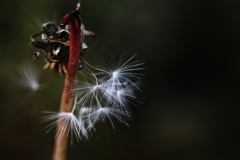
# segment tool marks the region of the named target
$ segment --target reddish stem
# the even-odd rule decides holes
[[[72,100],[75,94],[71,91],[73,90],[76,84],[77,74],[78,74],[79,60],[81,48],[81,33],[81,20],[79,16],[79,11],[75,10],[77,11],[72,11],[72,12],[65,16],[61,22],[61,27],[65,26],[69,21],[70,25],[70,46],[69,57],[66,74],[63,91],[62,96],[62,98],[60,108],[60,112],[71,112],[72,110]],[[53,160],[65,160],[67,151],[68,137],[67,139],[68,130],[68,128],[63,135],[57,134],[56,136],[54,150],[53,156]],[[58,125],[59,127],[64,122],[60,121],[59,120]],[[57,131],[59,128],[58,126]]]

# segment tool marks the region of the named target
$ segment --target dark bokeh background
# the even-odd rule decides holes
[[[239,152],[240,148],[239,138],[240,134],[240,97],[240,5],[240,1],[234,0],[225,1],[183,0],[117,0],[113,1],[101,0],[82,0],[82,19],[87,29],[95,32],[101,44],[100,48],[96,46],[93,39],[89,37],[85,38],[90,50],[86,51],[86,60],[93,62],[107,56],[108,52],[118,55],[123,52],[138,53],[137,58],[145,61],[144,93],[144,104],[139,105],[140,109],[133,106],[135,115],[129,127],[117,122],[115,131],[108,123],[98,125],[96,133],[87,141],[75,142],[69,147],[68,160],[92,160],[96,159],[103,160],[177,160],[236,159],[240,158]],[[52,21],[58,23],[65,14],[75,8],[76,0],[21,0],[17,1],[9,0],[1,2],[0,19],[0,45],[1,51],[0,66],[0,123],[1,127],[0,136],[0,159],[14,159],[23,160],[27,159],[40,160],[51,159],[54,140],[54,133],[46,134],[44,128],[47,124],[42,122],[43,111],[58,111],[64,77],[55,75],[48,89],[39,92],[30,97],[26,97],[27,91],[21,90],[11,79],[11,74],[16,74],[16,68],[27,62],[32,61],[32,53],[36,50],[29,46],[30,36],[37,32],[43,22]],[[50,71],[41,72],[43,82],[51,76]],[[40,68],[43,64],[42,59],[35,62]]]

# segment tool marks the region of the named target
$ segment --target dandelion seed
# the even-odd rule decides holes
[[[82,106],[92,106],[94,101],[95,102],[96,102],[95,99],[102,99],[102,96],[104,96],[104,91],[101,85],[93,83],[84,82],[82,81],[78,81],[80,87],[76,87],[73,91],[76,93],[79,98],[78,103],[79,104]]]
[[[47,122],[52,122],[48,125],[47,126],[48,130],[46,131],[48,132],[52,131],[57,130],[56,136],[58,135],[62,138],[66,131],[68,136],[70,134],[71,134],[71,138],[72,140],[74,134],[78,140],[82,139],[82,137],[88,138],[88,134],[86,129],[84,120],[78,119],[78,116],[75,115],[74,112],[77,106],[77,97],[76,95],[73,103],[73,107],[71,112],[62,112],[58,113],[54,112],[44,112],[50,114],[46,116],[42,119]],[[58,130],[57,128],[58,126]]]
[[[91,70],[87,67],[84,68],[87,68],[91,75],[83,73],[83,75],[88,76],[84,78],[86,82],[82,81],[77,81],[77,82],[79,85],[74,89],[73,90],[74,94],[75,92],[79,98],[78,103],[78,105],[84,106],[91,106],[96,105],[92,102],[96,102],[99,107],[101,107],[101,101],[102,99],[106,99],[107,96],[109,96],[104,89],[102,84],[101,83],[100,84],[98,79]],[[88,80],[89,78],[89,82]]]
[[[89,129],[93,128],[94,125],[99,121],[103,121],[107,118],[109,119],[113,128],[114,128],[114,125],[112,119],[113,117],[120,121],[121,122],[127,125],[128,125],[126,121],[125,122],[123,118],[121,117],[125,116],[130,117],[130,115],[129,113],[125,111],[125,112],[119,110],[119,109],[112,107],[92,107],[91,112],[88,116],[91,122],[91,125],[89,125]]]
[[[117,104],[118,104],[125,109],[127,109],[128,105],[130,100],[136,100],[136,97],[134,93],[135,89],[134,91],[135,88],[131,86],[125,85],[115,91],[115,94],[114,99],[116,103]]]
[[[133,56],[127,59],[127,57],[121,58],[118,63],[114,64],[111,64],[101,69],[102,72],[98,72],[96,75],[102,76],[99,81],[103,82],[102,83],[102,87],[108,95],[109,96],[110,95],[109,99],[107,100],[112,99],[113,104],[119,105],[117,104],[119,104],[126,109],[128,105],[129,100],[136,100],[135,94],[133,93],[137,90],[140,90],[138,83],[141,75],[142,76],[144,75],[136,72],[135,71],[143,70],[145,68],[142,68],[138,67],[144,64],[139,61],[132,61],[135,56],[134,54]]]
[[[88,138],[87,130],[85,128],[81,121],[71,112],[62,112],[58,113],[50,112],[45,112],[48,113],[52,113],[44,117],[44,121],[48,122],[52,122],[46,127],[48,128],[47,133],[51,131],[56,130],[57,127],[59,127],[57,131],[56,135],[60,135],[58,136],[62,137],[66,131],[68,136],[70,132],[72,138],[74,133],[75,137],[76,135],[77,140],[82,139],[82,137]],[[62,123],[59,123],[60,122]],[[62,125],[59,125],[60,124]]]
[[[47,87],[47,85],[45,84],[39,84],[38,80],[39,78],[39,70],[37,70],[36,66],[31,63],[26,63],[20,68],[18,68],[19,76],[13,75],[13,80],[17,82],[20,86],[31,91],[35,91],[43,89]]]
[[[132,61],[133,59],[136,55],[134,55],[129,58],[128,58],[125,56],[122,57],[124,58],[120,58],[120,60],[116,63],[115,64],[113,59],[111,64],[105,63],[109,65],[105,67],[100,67],[100,69],[107,71],[105,72],[100,72],[95,75],[103,75],[103,80],[108,78],[109,82],[129,82],[133,85],[135,86],[133,80],[141,78],[139,77],[144,75],[136,72],[137,71],[145,69],[140,67],[138,67],[143,65],[143,63],[138,60],[136,61]],[[138,88],[137,85],[136,87]]]
[[[92,128],[94,128],[94,126],[93,122],[92,122],[90,117],[89,116],[92,111],[92,108],[90,107],[83,107],[81,108],[80,108],[78,116],[79,121],[85,126],[86,126],[87,129]]]

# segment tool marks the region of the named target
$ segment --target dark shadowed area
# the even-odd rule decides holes
[[[125,52],[132,54],[138,53],[136,59],[142,60],[146,69],[141,72],[145,74],[143,78],[141,98],[142,104],[136,103],[139,107],[133,106],[134,115],[129,127],[119,122],[115,121],[115,130],[113,130],[109,121],[97,125],[96,132],[92,132],[89,140],[83,140],[78,143],[76,139],[69,147],[67,160],[212,160],[239,159],[240,141],[240,25],[240,1],[234,0],[225,1],[189,0],[149,0],[117,0],[113,1],[103,0],[82,0],[82,12],[81,16],[86,29],[94,31],[101,46],[96,46],[94,38],[86,37],[86,42],[89,48],[84,57],[92,64],[103,61],[110,53],[117,56]],[[47,123],[42,121],[43,111],[58,111],[63,84],[64,76],[60,76],[49,70],[41,71],[39,80],[43,83],[50,82],[48,87],[35,93],[21,88],[13,79],[13,75],[18,75],[17,69],[30,62],[34,64],[41,70],[44,64],[42,55],[39,60],[33,61],[32,54],[37,50],[29,45],[30,37],[41,29],[41,24],[50,21],[57,24],[65,14],[75,8],[77,0],[22,0],[17,1],[9,0],[1,2],[0,21],[0,43],[1,63],[0,92],[0,159],[35,160],[51,160],[54,140],[54,133],[46,133]]]

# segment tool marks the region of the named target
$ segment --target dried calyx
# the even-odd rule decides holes
[[[54,24],[50,22],[49,22],[42,24],[42,30],[38,33],[32,36],[31,39],[31,45],[39,49],[39,50],[34,53],[33,55],[33,59],[39,59],[40,53],[41,55],[42,53],[45,58],[46,63],[44,67],[44,69],[50,68],[56,71],[61,75],[65,73],[66,73],[66,71],[69,55],[70,33],[69,29],[69,25],[63,25],[65,26],[60,25],[60,27],[59,27]],[[81,53],[79,60],[79,70],[82,69],[83,65],[83,55],[84,57],[83,51],[84,51],[88,48],[86,44],[82,41],[84,41],[84,35],[88,35],[95,36],[94,32],[89,31],[85,31],[83,25],[81,25],[82,34]],[[40,36],[41,34],[41,40],[35,40],[36,37]]]

